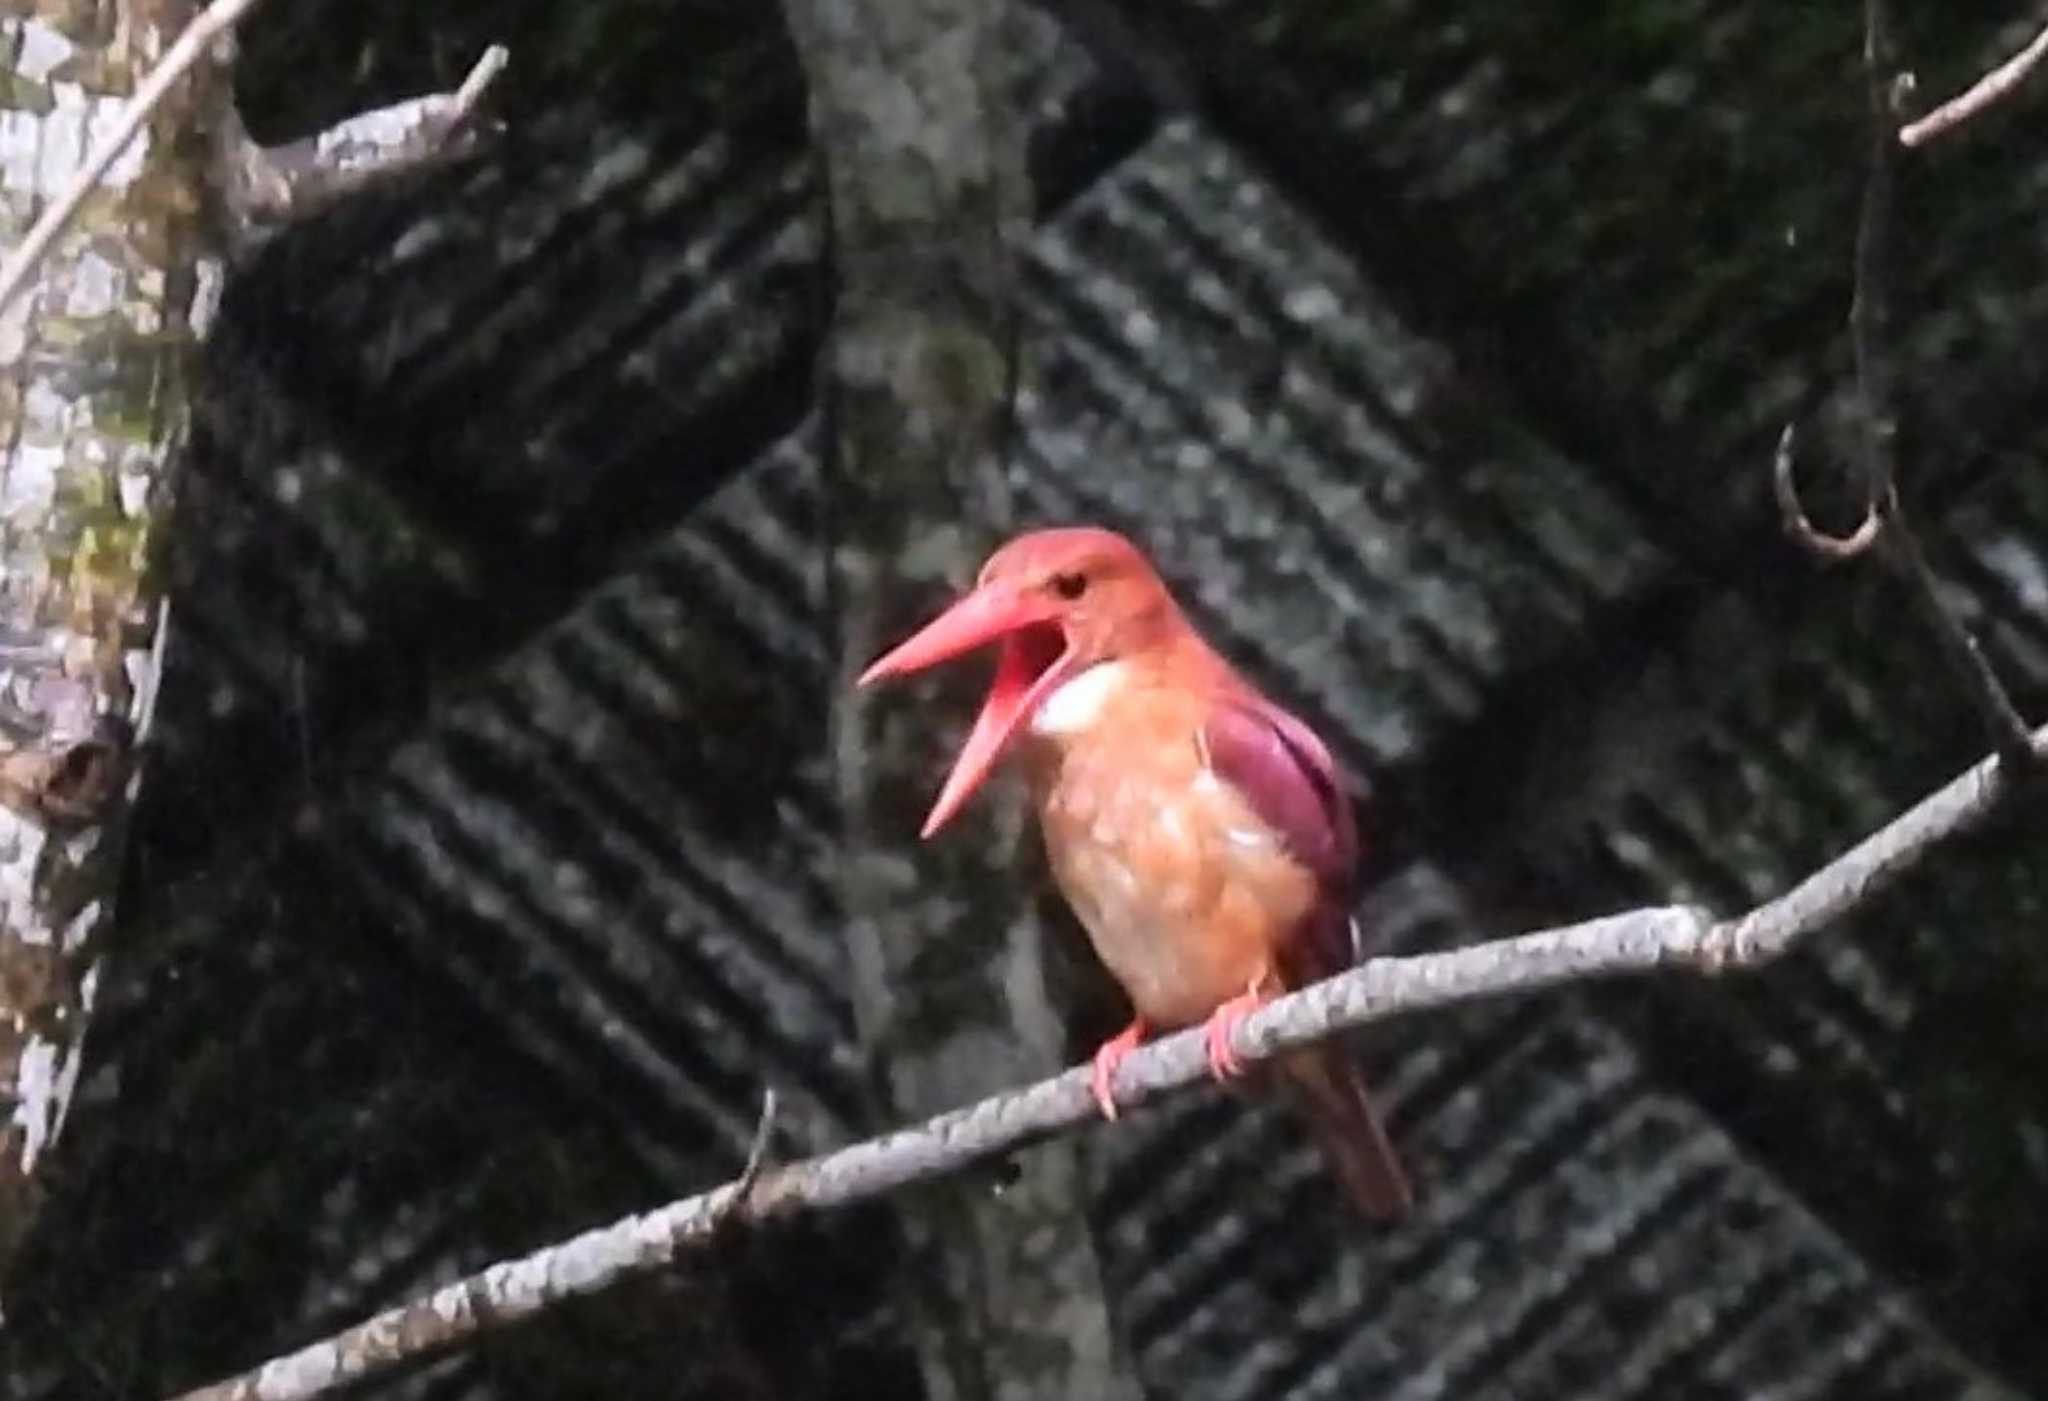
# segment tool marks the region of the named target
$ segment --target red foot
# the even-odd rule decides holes
[[[1142,1019],[1136,1019],[1119,1034],[1102,1045],[1095,1053],[1091,1081],[1092,1093],[1105,1119],[1116,1120],[1118,1112],[1111,1090],[1111,1083],[1118,1065],[1140,1042],[1146,1030]]]
[[[1256,988],[1228,1000],[1216,1009],[1206,1025],[1205,1041],[1209,1066],[1212,1074],[1220,1082],[1240,1077],[1246,1069],[1232,1045],[1232,1037],[1239,1022],[1271,999]]]

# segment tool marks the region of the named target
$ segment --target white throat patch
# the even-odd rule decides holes
[[[1094,724],[1111,695],[1124,684],[1127,676],[1127,664],[1119,660],[1093,664],[1060,684],[1037,709],[1030,722],[1031,732],[1045,736],[1071,736],[1085,731]]]

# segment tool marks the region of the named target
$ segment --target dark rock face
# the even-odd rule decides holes
[[[174,638],[122,952],[53,1199],[10,1292],[0,1367],[22,1397],[154,1395],[257,1360],[436,1281],[730,1175],[768,1082],[784,1092],[786,1152],[821,1150],[872,1131],[838,921],[813,371],[831,311],[800,69],[770,6],[304,6],[250,35],[251,124],[319,121],[285,71],[424,88],[395,55],[444,54],[453,73],[493,38],[515,49],[508,138],[463,168],[332,215],[266,252],[232,284],[211,351],[211,417],[180,501]],[[1417,950],[1659,899],[1737,907],[1777,890],[1983,751],[1970,714],[1901,602],[1875,572],[1820,574],[1781,544],[1767,496],[1769,445],[1788,416],[1839,423],[1861,109],[1855,17],[1667,3],[1570,22],[1525,5],[1083,4],[1038,11],[1025,103],[1038,217],[1019,268],[1027,356],[1008,470],[1021,521],[1102,520],[1143,538],[1204,628],[1375,780],[1367,919],[1385,949]],[[1412,1223],[1357,1231],[1286,1116],[1206,1091],[1094,1136],[1094,1241],[1121,1339],[1151,1394],[1207,1398],[2019,1395],[2047,1372],[2040,917],[2048,893],[2021,820],[1764,974],[1593,987],[1392,1025],[1362,1045],[1423,1194]],[[2041,273],[2030,143],[1999,130],[1907,172],[1899,343],[1910,492],[1955,605],[2034,717],[2048,712],[2048,492],[2041,479]],[[391,1396],[918,1396],[889,1208],[784,1229],[372,1388]],[[1992,32],[1905,35],[1926,86],[1946,92],[1990,55]]]

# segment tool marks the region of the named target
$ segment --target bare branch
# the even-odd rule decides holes
[[[1899,143],[1907,147],[1918,147],[1961,126],[2018,87],[2048,53],[2048,24],[2019,52],[1987,73],[1968,89],[1897,131]]]
[[[567,1298],[595,1293],[632,1274],[657,1269],[708,1243],[726,1220],[761,1221],[873,1199],[900,1187],[949,1175],[986,1158],[1097,1120],[1087,1066],[993,1097],[888,1135],[738,1180],[472,1275],[241,1376],[190,1392],[181,1401],[300,1401],[474,1336],[485,1328],[521,1320]],[[2026,786],[1996,759],[1984,759],[1787,892],[1732,920],[1717,921],[1695,906],[1652,907],[1435,954],[1378,960],[1279,1000],[1246,1018],[1235,1047],[1247,1062],[1396,1016],[1595,978],[1680,966],[1710,973],[1768,963],[1816,931],[1863,907],[1942,846],[1983,823]],[[1137,1050],[1118,1070],[1117,1100],[1132,1107],[1190,1085],[1208,1075],[1203,1032],[1195,1028]],[[2048,726],[2030,736],[2030,754],[2048,758]]]
[[[764,1091],[762,1108],[753,1139],[740,1174],[732,1183],[733,1191],[726,1204],[727,1210],[717,1225],[729,1219],[737,1219],[748,1206],[753,1189],[765,1165],[773,1138],[778,1110],[778,1098],[775,1090],[771,1087]]]
[[[1952,672],[1962,679],[2000,758],[2018,772],[2042,762],[2032,746],[2027,725],[1976,642],[1942,601],[1938,582],[1913,531],[1907,525],[1901,512],[1893,516],[1884,553],[1891,566],[1904,577],[1910,594],[1929,625]]]
[[[235,212],[252,224],[300,216],[382,179],[460,155],[476,129],[475,114],[482,97],[509,62],[506,48],[490,47],[456,91],[406,101],[352,118],[316,136],[273,149],[251,142],[230,105],[221,122],[221,183]],[[128,103],[110,135],[0,266],[0,310],[14,298],[65,226],[172,90],[261,0],[215,0],[188,25]]]
[[[467,152],[483,129],[477,118],[480,102],[510,61],[506,47],[496,44],[487,49],[457,90],[411,99],[358,115],[313,136],[272,148],[255,143],[232,112],[222,116],[217,141],[220,183],[235,214],[252,226],[306,217],[370,185],[445,163]]]
[[[45,209],[33,227],[0,267],[0,310],[5,308],[86,199],[178,81],[187,75],[215,40],[228,33],[260,0],[215,0],[190,23],[128,103],[110,136],[85,164],[61,197]]]

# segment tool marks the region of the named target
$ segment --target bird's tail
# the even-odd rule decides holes
[[[1291,1054],[1283,1062],[1283,1078],[1299,1104],[1334,1174],[1360,1209],[1374,1219],[1389,1221],[1404,1217],[1413,1206],[1413,1192],[1407,1175],[1368,1096],[1363,1077],[1348,1055],[1334,1045]]]

